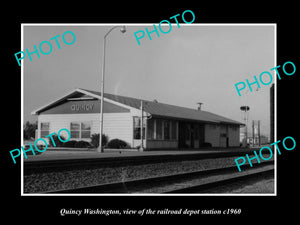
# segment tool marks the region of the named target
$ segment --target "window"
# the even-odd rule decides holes
[[[50,123],[48,122],[42,122],[41,125],[41,132],[40,134],[41,138],[45,138],[45,136],[49,135],[50,127]]]
[[[72,122],[71,123],[70,128],[71,138],[80,138],[80,123]]]
[[[90,138],[91,134],[91,122],[71,122],[70,126],[71,138]]]
[[[147,137],[149,140],[153,140],[154,138],[154,130],[155,132],[154,127],[155,129],[154,124],[154,119],[151,119],[146,122],[148,122],[147,125]]]
[[[158,119],[156,121],[156,139],[158,140],[162,140],[162,120]]]
[[[91,136],[91,123],[89,122],[81,122],[81,138],[90,138]]]
[[[177,140],[177,122],[176,121],[172,121],[171,124],[171,139],[173,140]]]
[[[134,139],[141,139],[141,118],[137,117],[134,117]],[[143,140],[145,137],[145,122],[144,120],[143,127]]]
[[[164,140],[170,140],[170,121],[165,120],[163,124],[164,124]]]

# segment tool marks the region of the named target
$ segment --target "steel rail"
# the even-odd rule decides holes
[[[240,176],[236,166],[228,166],[230,167],[219,168],[189,172],[182,173],[162,176],[139,179],[121,182],[117,182],[95,185],[80,187],[72,189],[68,189],[51,191],[44,193],[137,193],[135,192],[141,193],[143,189],[148,189],[153,187],[171,183],[174,182],[180,182],[199,177],[208,176],[219,175],[231,173],[236,173],[240,178],[235,179],[241,179],[242,176],[248,176],[246,175]],[[257,168],[262,167],[268,165],[274,164],[274,160],[269,160],[271,161],[266,161],[259,164],[257,163],[253,164],[253,168],[248,165],[250,164],[246,164],[241,167],[243,171]],[[172,193],[176,192],[181,193],[186,191],[189,193],[193,191],[193,187],[188,187],[191,189],[185,188],[176,188],[173,190],[165,193]],[[211,182],[211,184],[206,184],[202,187],[209,187],[209,185],[218,184],[218,185],[222,183],[222,181],[217,181],[215,182]],[[227,178],[227,181],[224,180],[224,182],[228,182],[231,180]],[[201,188],[198,184],[197,188]],[[196,186],[194,187],[196,190]]]

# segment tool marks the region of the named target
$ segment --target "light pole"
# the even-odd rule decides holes
[[[250,107],[248,106],[241,106],[240,109],[242,111],[244,111],[245,128],[245,145],[247,148],[247,137],[248,139],[247,132],[247,125],[248,121],[246,120],[248,120],[247,115],[247,111],[251,110],[250,109]]]
[[[102,146],[102,142],[103,126],[103,110],[104,90],[105,64],[105,56],[106,42],[106,38],[112,30],[119,27],[122,28],[119,30],[123,33],[127,32],[126,31],[126,27],[124,26],[114,26],[104,35],[103,48],[103,54],[102,61],[103,59],[102,67],[102,71],[101,88],[101,98],[100,115],[100,126],[99,141],[99,145],[97,151],[98,152],[103,152],[104,150]]]

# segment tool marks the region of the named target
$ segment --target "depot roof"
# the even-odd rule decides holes
[[[177,119],[198,121],[202,122],[217,123],[225,123],[229,124],[244,125],[239,122],[216,114],[206,111],[177,106],[158,102],[156,101],[151,101],[117,95],[114,94],[104,93],[104,101],[108,101],[117,103],[130,108],[140,109],[141,105],[141,101],[143,101],[143,105],[144,111],[156,117],[167,117]],[[37,114],[58,104],[67,99],[72,97],[85,96],[90,96],[100,100],[101,96],[101,93],[96,91],[89,90],[78,88],[58,99],[32,112],[32,114]]]

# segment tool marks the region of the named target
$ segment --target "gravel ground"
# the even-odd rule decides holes
[[[233,184],[212,189],[209,190],[208,193],[274,193],[275,189],[274,188],[274,177],[269,175],[265,176],[259,176],[253,179],[247,180],[249,181],[244,181],[236,182]]]
[[[142,165],[129,166],[93,169],[77,170],[58,172],[43,173],[27,175],[24,176],[24,193],[38,193],[42,192],[76,188],[85,186],[101,184],[113,182],[118,182],[157,176],[168,175],[185,172],[189,172],[197,170],[203,170],[217,168],[221,168],[235,165],[234,157],[227,158],[206,159],[191,161],[173,162]]]
[[[270,178],[268,179],[262,180],[255,182],[252,184],[247,185],[243,187],[231,190],[230,193],[274,193],[274,178]]]
[[[238,176],[243,176],[249,174],[251,174],[273,168],[273,165],[266,165],[263,167],[254,168],[251,170],[246,170],[241,172],[237,174],[229,172],[229,173],[210,175],[206,176],[206,175],[197,178],[191,178],[186,180],[173,183],[164,184],[146,189],[138,190],[140,189],[130,190],[134,193],[164,193],[179,188],[179,189],[184,188],[205,184]],[[245,193],[274,193],[274,189],[272,189],[272,186],[267,188],[261,185],[258,181],[258,179],[261,183],[266,175],[256,174],[255,177],[245,181],[246,180],[235,182],[232,184],[228,184],[219,186],[215,188],[211,188],[206,190],[201,190],[197,193],[207,194],[212,193]],[[269,174],[269,178],[274,176],[270,175]],[[270,183],[267,184],[270,185]]]

